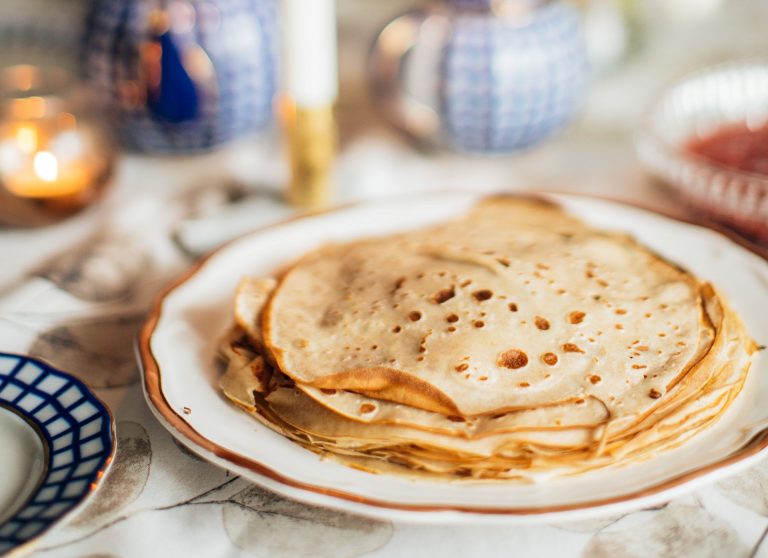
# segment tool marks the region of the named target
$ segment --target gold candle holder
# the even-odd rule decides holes
[[[334,108],[332,104],[310,108],[298,106],[289,98],[283,98],[280,104],[280,112],[283,128],[286,136],[291,175],[286,197],[292,205],[306,209],[320,209],[329,205],[333,197],[331,174],[337,146],[337,128]]]

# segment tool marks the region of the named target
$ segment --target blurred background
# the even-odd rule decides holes
[[[679,206],[639,163],[635,147],[650,108],[668,86],[684,76],[721,63],[762,58],[768,50],[768,35],[764,31],[768,5],[760,0],[575,0],[568,2],[493,0],[339,0],[335,5],[338,34],[338,99],[336,103],[337,149],[329,171],[332,202],[435,189],[531,189],[587,192],[671,207]],[[109,184],[101,204],[106,208],[151,191],[155,197],[203,187],[216,201],[188,214],[175,237],[192,253],[201,253],[235,234],[291,211],[278,201],[291,181],[290,157],[275,101],[284,91],[293,38],[280,31],[287,26],[275,0],[132,0],[125,2],[73,0],[30,0],[0,3],[0,68],[29,63],[43,69],[58,68],[84,85],[74,97],[94,99],[79,110],[115,141],[97,140],[106,161],[89,165],[86,182]],[[5,211],[5,222],[24,225],[37,221],[21,206]],[[229,218],[212,226],[209,218],[224,212]],[[45,171],[46,158],[37,157],[38,170]],[[313,73],[298,61],[298,73]],[[0,201],[9,209],[13,201],[9,196]],[[92,203],[81,198],[78,208]]]

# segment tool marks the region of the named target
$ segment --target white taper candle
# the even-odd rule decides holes
[[[298,107],[315,108],[333,104],[337,96],[338,89],[337,35],[335,0],[282,0],[283,50],[285,93]]]

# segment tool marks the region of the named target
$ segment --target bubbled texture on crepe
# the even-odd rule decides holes
[[[421,478],[530,479],[542,475],[570,475],[602,467],[639,461],[679,445],[716,421],[741,390],[754,348],[738,318],[712,289],[625,237],[593,231],[553,207],[532,202],[499,200],[484,204],[462,219],[423,231],[326,248],[306,256],[276,281],[245,278],[238,288],[235,303],[236,326],[219,347],[228,367],[219,384],[226,395],[264,424],[313,451],[369,472],[402,473]],[[459,353],[470,357],[452,365]]]
[[[532,407],[577,396],[598,396],[614,412],[630,412],[653,403],[649,394],[663,394],[674,377],[711,342],[712,331],[702,314],[698,284],[689,276],[626,237],[595,232],[551,207],[518,201],[486,203],[463,218],[432,228],[394,236],[326,247],[307,256],[284,275],[263,317],[265,340],[282,371],[298,382],[321,388],[348,389],[443,414],[474,415],[514,408]]]

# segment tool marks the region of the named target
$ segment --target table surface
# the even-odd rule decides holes
[[[272,221],[290,211],[278,202],[286,175],[277,134],[272,132],[207,155],[175,158],[123,156],[112,188],[100,204],[59,225],[37,230],[0,229],[0,349],[40,356],[88,381],[115,412],[119,448],[113,466],[92,500],[81,512],[40,540],[35,557],[103,556],[140,557],[153,555],[311,557],[440,555],[444,558],[504,555],[618,557],[662,556],[768,556],[768,462],[655,509],[573,523],[526,526],[420,526],[371,520],[286,500],[201,460],[178,444],[154,418],[144,401],[133,353],[133,339],[152,298],[164,284],[213,246],[254,226]],[[364,47],[372,29],[407,2],[399,2],[372,15],[350,1],[342,2],[342,97],[339,105],[343,144],[335,177],[341,199],[349,200],[438,189],[507,190],[555,190],[599,194],[681,212],[679,204],[641,170],[632,148],[632,131],[649,101],[663,84],[687,71],[719,61],[767,52],[768,38],[763,26],[768,10],[758,2],[735,1],[717,18],[666,24],[652,35],[645,48],[619,68],[597,78],[581,115],[567,132],[544,146],[518,156],[489,158],[418,152],[402,142],[373,115],[361,81]]]

